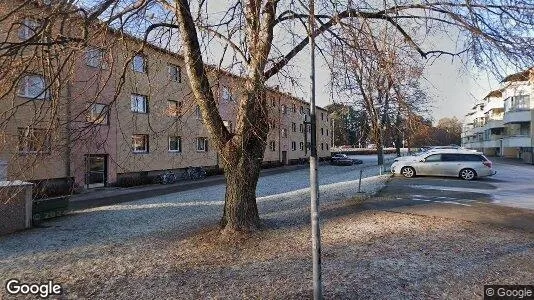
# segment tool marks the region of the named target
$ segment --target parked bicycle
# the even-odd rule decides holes
[[[177,181],[177,177],[175,173],[171,170],[167,170],[169,171],[166,171],[162,174],[158,176],[158,181],[162,184],[171,184],[176,182]]]
[[[207,174],[205,170],[201,167],[193,167],[189,166],[185,171],[183,175],[183,179],[188,180],[198,180],[203,179],[207,177]]]

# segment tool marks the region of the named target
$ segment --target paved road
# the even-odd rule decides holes
[[[534,231],[534,188],[531,181],[534,176],[534,167],[527,165],[514,165],[503,163],[496,163],[495,167],[498,172],[496,176],[489,178],[485,178],[474,181],[465,181],[454,178],[418,177],[411,179],[399,177],[392,178],[386,188],[382,190],[378,197],[365,204],[365,208],[452,218],[524,229],[528,231]]]

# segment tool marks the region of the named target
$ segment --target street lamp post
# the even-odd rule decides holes
[[[314,0],[309,0],[309,26],[310,62],[310,111],[311,141],[310,169],[310,205],[311,221],[313,276],[313,296],[315,300],[322,299],[321,261],[321,248],[320,237],[319,214],[318,173],[317,162],[318,158],[317,151],[316,120],[315,91],[315,48],[314,33],[315,29],[314,10]]]
[[[378,133],[377,150],[377,161],[379,166],[382,166],[384,162],[384,153],[383,149],[384,145],[383,138],[383,132],[382,128],[381,115],[380,111],[382,106],[383,105],[379,104],[374,107],[377,111],[376,116],[377,114],[377,119],[376,121]]]

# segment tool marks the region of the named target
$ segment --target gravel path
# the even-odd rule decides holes
[[[129,241],[135,238],[149,238],[156,235],[172,232],[185,236],[204,226],[216,224],[220,216],[224,197],[224,185],[216,185],[211,187],[187,191],[115,205],[76,211],[64,217],[43,223],[43,228],[36,228],[0,238],[0,274],[14,274],[34,264],[44,257],[52,258],[56,255],[63,257],[62,252],[78,252],[77,256],[83,256],[85,249],[95,249]],[[288,211],[301,210],[306,213],[309,201],[308,188],[277,194],[279,182],[288,182],[292,172],[263,178],[258,194],[265,195],[258,198],[260,214],[266,222],[272,222]],[[324,203],[340,200],[357,195],[357,183],[352,180],[340,183],[322,185],[320,199]],[[389,176],[362,179],[362,190],[370,194],[382,187]],[[268,190],[269,185],[272,189]]]
[[[189,218],[194,218],[196,208],[204,214],[213,210],[214,216],[206,219],[216,221],[221,207],[217,200],[180,202],[174,198],[164,200],[149,199],[125,204],[82,211],[51,223],[52,227],[23,232],[0,240],[0,273],[7,278],[21,278],[28,282],[52,279],[66,287],[66,298],[112,299],[306,299],[311,298],[311,275],[308,202],[307,191],[303,189],[259,198],[259,206],[267,228],[235,244],[229,244],[214,230],[206,229],[194,235],[184,236],[182,228]],[[483,285],[524,283],[525,278],[533,278],[534,234],[515,230],[450,219],[381,211],[361,210],[359,200],[346,198],[357,195],[354,181],[323,186],[321,194],[322,210],[322,247],[324,291],[326,299],[464,299],[481,298]],[[364,179],[362,187],[369,194],[384,186],[387,176]],[[136,222],[141,215],[147,218]],[[77,227],[66,230],[67,225]]]

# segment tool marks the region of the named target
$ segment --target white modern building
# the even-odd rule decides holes
[[[532,122],[534,118],[534,96],[530,97],[534,92],[534,67],[522,72],[507,76],[503,81],[500,89],[492,91],[485,97],[474,105],[466,115],[464,120],[462,134],[462,145],[467,148],[475,149],[491,156],[501,156],[513,158],[519,158],[529,163],[534,163],[533,147],[534,131],[532,127]]]

